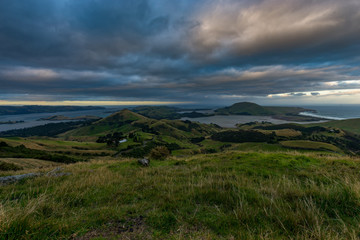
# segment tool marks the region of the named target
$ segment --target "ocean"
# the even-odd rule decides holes
[[[209,117],[193,118],[182,118],[182,120],[186,120],[195,121],[202,123],[208,124],[213,123],[218,125],[222,127],[234,127],[237,123],[241,124],[254,121],[259,121],[257,122],[265,121],[270,122],[274,124],[291,123],[306,124],[312,123],[316,123],[333,120],[341,120],[355,118],[360,118],[360,105],[336,105],[332,106],[298,106],[310,110],[314,110],[317,112],[304,112],[300,115],[312,116],[327,119],[327,120],[318,121],[314,122],[304,122],[288,121],[275,119],[269,116],[253,116],[231,115],[226,116],[218,115]]]
[[[63,122],[65,121],[37,121],[41,118],[57,115],[62,115],[72,117],[88,115],[92,115],[101,117],[105,117],[128,106],[123,106],[119,107],[109,107],[105,109],[99,110],[76,111],[70,112],[44,113],[13,115],[4,115],[0,116],[0,121],[25,121],[24,123],[10,124],[0,124],[0,132],[14,129],[18,129],[32,127],[42,125],[49,123]],[[313,110],[317,113],[309,112],[305,112],[301,114],[305,115],[319,117],[331,120],[338,120],[354,118],[360,118],[360,105],[335,105],[331,106],[301,106],[304,108]],[[278,120],[267,116],[211,116],[213,117],[193,118],[192,119],[186,118],[182,118],[185,120],[197,121],[203,123],[214,123],[224,127],[233,127],[238,123],[244,123],[254,121],[268,121],[277,124],[285,123],[289,121]],[[188,108],[193,107],[188,105],[186,107]],[[201,108],[201,106],[196,106],[197,108]],[[301,122],[305,124],[310,122]]]
[[[316,113],[308,112],[302,113],[302,115],[312,116],[317,117],[325,118],[331,120],[340,120],[356,118],[360,118],[360,105],[337,105],[329,106],[331,105],[327,106],[303,106],[303,108],[309,109],[316,110]]]

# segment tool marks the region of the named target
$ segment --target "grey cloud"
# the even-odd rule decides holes
[[[303,93],[291,93],[288,95],[298,97],[304,96],[307,94]]]
[[[357,40],[360,35],[360,26],[356,23],[360,21],[360,16],[358,12],[360,5],[358,1],[347,0],[341,2],[333,0],[326,0],[314,1],[308,0],[304,1],[290,0],[285,1],[279,0],[268,0],[245,7],[243,6],[243,2],[227,1],[228,5],[222,2],[216,1],[201,14],[201,25],[194,37],[198,48],[211,54],[215,58],[222,58],[229,55],[244,56],[259,54],[266,52],[285,51],[295,52],[296,50],[307,51],[312,49],[326,46],[347,47],[351,44],[357,46]]]
[[[271,94],[294,92],[319,91],[329,89],[342,89],[358,86],[352,82],[329,86],[325,82],[336,81],[357,80],[359,75],[358,60],[359,41],[360,3],[352,0],[338,1],[333,0],[305,1],[290,0],[282,1],[278,0],[250,1],[221,0],[181,1],[152,0],[115,1],[111,0],[28,0],[0,1],[0,94],[37,94],[46,93],[69,98],[83,98],[95,96],[100,98],[167,99],[207,101],[204,96],[236,95],[251,96],[264,96]]]

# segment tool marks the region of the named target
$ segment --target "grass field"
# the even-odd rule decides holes
[[[0,158],[0,162],[3,162],[15,164],[15,165],[20,167],[26,170],[27,169],[31,169],[44,168],[53,167],[61,165],[62,164],[58,163],[47,161],[36,159],[32,159],[26,158],[28,159],[20,158]]]
[[[230,151],[226,153],[198,155],[180,160],[173,158],[163,161],[152,161],[150,167],[146,168],[139,167],[134,159],[106,159],[74,164],[65,166],[65,170],[73,175],[56,178],[44,176],[1,187],[0,194],[0,239],[168,239],[358,239],[360,235],[360,174],[360,159],[345,157],[320,157],[313,154],[283,153],[265,153]]]
[[[346,120],[339,120],[326,122],[322,123],[312,124],[309,126],[323,126],[328,127],[339,128],[352,133],[359,134],[360,134],[360,119],[348,119]]]
[[[256,130],[265,134],[271,134],[273,131],[277,136],[284,137],[297,137],[302,135],[303,134],[299,131],[298,131],[291,129],[282,129],[278,130]]]
[[[116,153],[116,151],[108,148],[105,143],[87,142],[69,141],[65,141],[61,139],[51,138],[45,137],[41,138],[37,138],[0,138],[0,142],[5,142],[11,146],[16,146],[23,145],[28,148],[50,152],[60,152],[77,155],[78,154],[101,154],[103,153],[109,155]]]
[[[337,147],[331,144],[320,142],[304,140],[295,140],[291,141],[283,141],[279,143],[284,147],[292,148],[296,149],[300,149],[319,150],[327,150],[335,152],[342,153],[342,150],[341,150]]]

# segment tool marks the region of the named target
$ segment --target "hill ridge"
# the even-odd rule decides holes
[[[272,115],[276,114],[274,112],[267,109],[266,108],[255,103],[249,102],[238,102],[228,107],[220,108],[215,110],[216,113],[225,115],[229,115],[233,114],[238,115]]]

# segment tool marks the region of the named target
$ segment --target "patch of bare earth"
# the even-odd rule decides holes
[[[86,233],[85,235],[77,237],[78,236],[74,236],[70,239],[77,240],[89,240],[97,238],[106,239],[112,239],[110,240],[117,239],[122,240],[129,239],[133,240],[138,239],[151,239],[151,234],[147,231],[145,223],[143,217],[139,215],[139,217],[129,219],[126,221],[116,221],[110,222],[104,226],[98,229],[94,229]]]

